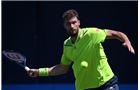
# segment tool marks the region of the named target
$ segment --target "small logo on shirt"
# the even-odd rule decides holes
[[[97,28],[96,31],[98,32],[100,29]]]

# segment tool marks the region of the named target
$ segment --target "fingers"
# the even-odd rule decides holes
[[[123,43],[123,46],[126,46],[126,43]]]
[[[130,45],[129,44],[128,49],[131,53],[135,54],[135,52],[132,46]]]
[[[127,47],[128,49],[131,53],[135,54],[135,51],[131,45],[132,44],[127,43],[123,43],[123,46]]]
[[[132,46],[131,45],[130,52],[134,54],[135,54],[135,52]]]
[[[29,76],[33,77],[34,76],[33,73],[35,72],[31,72],[30,71]]]
[[[32,77],[32,75],[33,71],[31,70],[30,70],[27,72],[30,77]]]
[[[37,77],[38,75],[38,70],[36,69],[31,69],[27,72],[30,77]]]
[[[131,46],[128,46],[128,49],[131,53]]]
[[[135,52],[132,46],[130,45],[127,46],[129,51],[134,54],[135,54]]]

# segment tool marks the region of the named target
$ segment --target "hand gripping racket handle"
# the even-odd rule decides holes
[[[31,70],[30,69],[30,68],[26,66],[23,68],[27,71]],[[33,76],[34,76],[34,73],[30,74]]]

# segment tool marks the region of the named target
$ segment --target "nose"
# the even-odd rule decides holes
[[[71,28],[75,27],[74,26],[74,24],[71,24]]]

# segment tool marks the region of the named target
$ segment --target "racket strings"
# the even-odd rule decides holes
[[[22,55],[18,53],[12,52],[3,52],[4,55],[11,60],[16,62],[17,63],[25,63],[26,62],[26,58]]]

